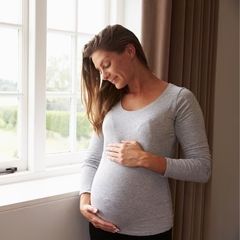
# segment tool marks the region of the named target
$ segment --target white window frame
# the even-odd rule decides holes
[[[39,172],[44,171],[45,167],[44,155],[45,151],[45,141],[44,143],[46,133],[45,128],[45,87],[46,65],[46,46],[46,0],[29,1],[29,101],[29,122],[28,147],[29,164],[28,171]]]

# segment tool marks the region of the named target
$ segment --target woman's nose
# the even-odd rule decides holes
[[[108,72],[104,71],[103,71],[101,75],[102,80],[108,80],[110,75]]]

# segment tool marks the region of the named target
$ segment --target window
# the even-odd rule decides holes
[[[80,85],[81,57],[83,45],[98,32],[108,24],[120,23],[125,25],[123,13],[126,9],[127,1],[117,0],[34,0],[2,0],[0,4],[0,85],[0,169],[11,167],[17,167],[19,171],[26,171],[39,176],[41,175],[47,176],[51,170],[64,166],[64,170],[59,170],[58,174],[65,173],[67,169],[72,169],[79,165],[88,145],[92,129],[86,117],[80,98]],[[140,0],[133,0],[137,5],[131,4],[133,12],[139,8]],[[140,28],[140,24],[133,31]],[[0,184],[2,179],[1,175]]]

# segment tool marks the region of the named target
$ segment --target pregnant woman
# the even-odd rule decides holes
[[[140,43],[132,32],[120,25],[113,25],[105,28],[88,43],[84,46],[82,68],[82,93],[85,101],[88,117],[93,126],[94,131],[87,154],[81,170],[80,211],[89,222],[91,240],[128,240],[140,239],[159,240],[170,240],[173,226],[173,210],[168,178],[172,178],[186,181],[203,182],[208,181],[211,171],[210,156],[203,117],[199,104],[191,91],[159,79],[150,71],[146,58]],[[179,141],[185,157],[181,159],[174,158],[177,144]]]

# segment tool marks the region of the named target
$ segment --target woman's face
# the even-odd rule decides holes
[[[121,89],[125,87],[133,76],[133,63],[132,65],[133,54],[126,47],[125,51],[124,52],[119,54],[119,53],[101,50],[99,50],[95,51],[92,55],[92,60],[96,69],[100,72],[101,79],[104,80],[108,81],[115,85],[116,89]]]

